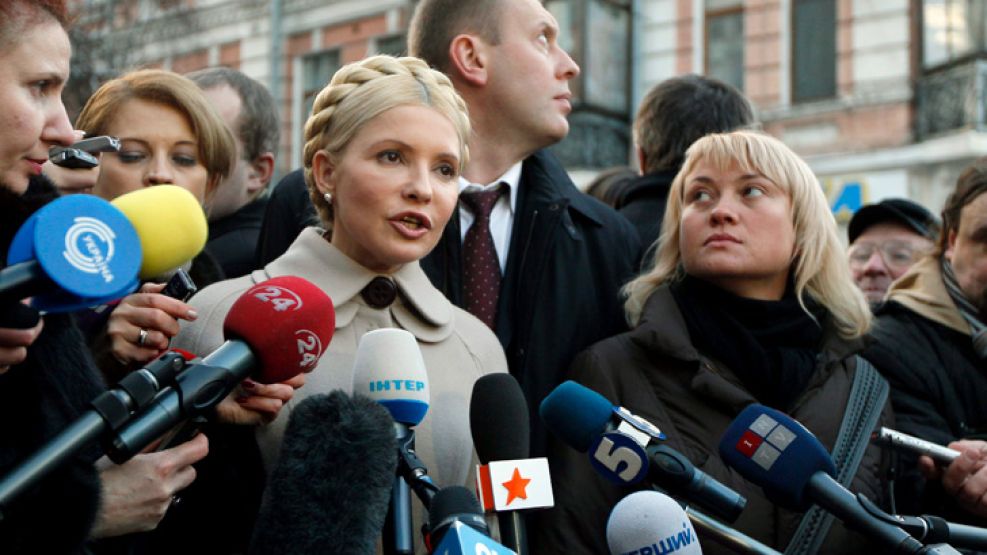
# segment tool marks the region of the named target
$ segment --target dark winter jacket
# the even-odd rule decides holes
[[[275,259],[282,255],[306,227],[321,225],[316,209],[312,203],[302,170],[298,169],[285,175],[272,190],[264,215],[257,247],[255,268],[262,268]]]
[[[556,158],[547,151],[539,151],[523,162],[508,259],[499,297],[495,331],[506,353],[510,371],[519,381],[530,406],[532,457],[544,453],[545,432],[538,416],[538,407],[542,399],[563,380],[564,374],[575,354],[597,341],[626,330],[619,294],[620,287],[634,275],[641,248],[637,234],[628,222],[606,205],[578,191]],[[420,264],[433,284],[458,306],[463,307],[461,239],[458,211],[452,217],[435,249]]]
[[[29,350],[27,359],[0,376],[0,421],[4,422],[4,430],[0,437],[0,475],[4,475],[71,423],[88,408],[87,404],[102,392],[103,387],[82,337],[69,315],[44,315],[44,329]],[[79,553],[96,516],[100,488],[98,476],[92,464],[98,454],[94,445],[90,445],[15,501],[3,508],[3,519],[0,523],[0,550],[4,553]],[[29,215],[56,196],[53,186],[39,179],[34,179],[25,196],[16,196],[0,187],[0,249],[6,252],[14,233]],[[13,309],[0,307],[6,316]]]
[[[767,500],[760,488],[743,479],[720,459],[717,447],[725,430],[743,408],[757,401],[726,365],[712,360],[695,348],[681,313],[667,285],[657,289],[647,301],[640,325],[631,331],[598,343],[578,357],[569,377],[605,395],[614,405],[619,405],[653,423],[667,435],[667,445],[685,455],[700,470],[746,497],[748,501],[734,528],[782,552],[799,525],[802,515],[779,508]],[[556,504],[534,533],[536,553],[596,554],[608,552],[605,533],[608,516],[616,502],[633,490],[613,485],[595,473],[584,453],[579,453],[553,439],[549,453]],[[840,339],[828,326],[824,326],[823,344],[816,367],[804,393],[797,397],[789,413],[816,435],[828,451],[834,446],[855,373],[856,358],[852,355],[864,342]],[[882,504],[883,500],[882,477],[887,463],[880,449],[871,445],[866,452],[850,488]],[[819,553],[865,553],[863,539],[835,521]],[[700,534],[703,553],[732,553]],[[886,406],[880,425],[888,425],[892,414]]]
[[[887,302],[877,311],[877,321],[872,334],[876,342],[866,350],[865,356],[884,373],[892,387],[891,396],[896,416],[896,429],[943,445],[962,438],[987,439],[987,362],[979,360],[973,348],[969,327],[949,297],[942,280],[937,259],[931,257],[922,260],[892,286]],[[895,487],[899,511],[905,514],[946,513],[952,518],[962,517],[951,500],[943,496],[937,485],[928,488],[914,466],[915,457],[902,457],[902,475]]]
[[[639,177],[631,184],[618,201],[617,205],[619,213],[628,219],[638,231],[645,253],[642,262],[645,266],[649,265],[654,253],[653,244],[658,240],[666,207],[669,190],[677,172],[669,171],[649,173]]]
[[[233,278],[246,274],[261,266],[256,266],[256,253],[261,233],[264,216],[269,198],[263,194],[231,214],[209,223],[209,239],[205,249],[220,265],[224,278]]]

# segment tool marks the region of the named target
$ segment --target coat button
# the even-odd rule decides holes
[[[374,308],[380,309],[388,307],[396,298],[397,289],[395,283],[387,277],[377,276],[361,291],[361,295],[367,304]]]

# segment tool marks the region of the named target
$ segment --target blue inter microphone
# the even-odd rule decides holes
[[[100,304],[122,297],[136,289],[142,258],[141,242],[136,230],[124,213],[110,203],[91,195],[72,195],[57,199],[31,215],[16,233],[7,254],[7,267],[0,271],[0,301],[9,304],[31,296],[34,309],[50,312],[66,312]]]
[[[540,405],[540,414],[547,427],[568,445],[587,454],[595,470],[610,481],[620,485],[632,485],[646,480],[670,494],[701,506],[723,519],[733,523],[747,504],[744,497],[695,467],[683,454],[660,442],[666,437],[657,427],[622,407],[615,406],[599,393],[573,381],[566,381],[550,393]]]
[[[848,526],[897,553],[923,553],[923,546],[900,527],[885,521],[868,511],[861,499],[843,487],[835,478],[835,466],[827,450],[807,428],[784,413],[758,404],[752,404],[743,410],[727,429],[720,442],[719,450],[722,460],[749,481],[763,488],[768,499],[779,506],[802,513],[815,503],[841,520]]]
[[[414,542],[411,503],[412,488],[425,506],[429,507],[437,488],[427,475],[427,470],[414,451],[414,429],[426,416],[429,405],[428,379],[423,358],[415,336],[406,330],[387,328],[372,331],[362,335],[358,345],[354,365],[353,393],[365,395],[384,406],[395,420],[395,432],[398,444],[398,465],[391,496],[388,516],[383,531],[385,553],[409,555],[414,554]]]

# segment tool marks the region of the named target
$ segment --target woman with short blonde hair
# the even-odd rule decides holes
[[[851,275],[845,261],[844,251],[828,202],[818,181],[808,165],[777,139],[757,132],[741,131],[735,133],[711,135],[693,144],[687,152],[687,159],[671,186],[659,246],[651,269],[625,286],[627,297],[625,309],[630,325],[637,325],[645,301],[658,286],[681,279],[685,273],[681,261],[679,221],[684,207],[683,191],[685,178],[701,160],[722,168],[736,163],[747,172],[762,174],[783,189],[792,199],[792,221],[797,237],[792,267],[795,295],[803,305],[806,294],[826,307],[833,316],[841,335],[848,338],[859,337],[870,329],[871,313],[860,295],[855,294]]]
[[[870,324],[870,313],[862,295],[851,279],[825,195],[807,165],[780,141],[755,132],[737,131],[703,137],[692,145],[670,191],[659,245],[652,268],[626,286],[626,314],[634,329],[596,344],[578,357],[569,376],[657,425],[667,435],[667,445],[683,453],[696,467],[746,497],[749,502],[732,527],[781,552],[798,536],[800,549],[814,541],[812,535],[795,536],[803,516],[774,505],[761,490],[740,477],[720,459],[718,445],[725,430],[744,407],[756,402],[787,412],[811,430],[830,451],[836,443],[856,375],[882,380],[857,357]],[[554,478],[560,483],[580,483],[581,488],[556,490],[556,507],[541,546],[568,553],[606,553],[606,518],[615,503],[629,492],[601,480],[582,455],[560,446],[550,454]],[[853,478],[850,488],[880,503],[884,496],[882,455],[878,447],[867,447],[859,467],[847,469]],[[863,539],[838,522],[821,530],[819,554],[864,551]],[[873,403],[884,425],[891,418],[887,403]],[[723,552],[701,535],[704,554]]]

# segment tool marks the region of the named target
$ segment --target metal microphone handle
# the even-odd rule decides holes
[[[736,530],[723,524],[708,516],[686,505],[685,511],[696,530],[703,532],[709,537],[721,545],[739,553],[744,553],[756,555],[781,555],[779,552]]]

